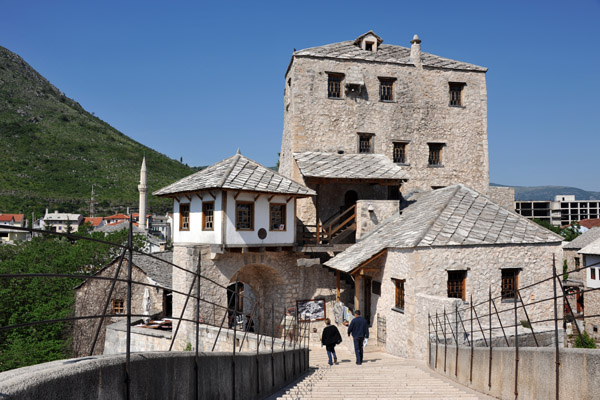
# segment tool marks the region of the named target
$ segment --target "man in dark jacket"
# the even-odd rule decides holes
[[[353,319],[348,327],[348,336],[352,335],[353,336],[356,359],[356,364],[361,366],[363,359],[363,343],[365,338],[369,338],[368,323],[365,319],[360,316],[361,314],[359,310],[356,310],[354,314],[355,318]]]
[[[332,365],[334,361],[337,365],[337,356],[335,352],[335,346],[341,343],[342,339],[339,331],[336,326],[332,325],[328,317],[325,321],[326,325],[322,333],[322,345],[326,346],[327,353],[329,361],[329,365]],[[333,355],[333,361],[331,360]]]

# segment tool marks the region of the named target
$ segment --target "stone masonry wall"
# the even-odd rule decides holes
[[[501,268],[521,268],[518,281],[520,289],[552,275],[552,254],[556,253],[558,258],[562,257],[560,246],[542,245],[499,245],[493,246],[429,248],[409,249],[390,249],[385,257],[385,267],[378,273],[368,273],[374,278],[382,281],[382,294],[374,305],[377,313],[386,316],[387,330],[387,352],[406,357],[423,358],[426,351],[422,338],[427,336],[427,315],[423,313],[423,304],[417,304],[417,296],[422,294],[447,298],[447,286],[448,270],[467,270],[466,287],[466,301],[469,302],[472,294],[475,305],[488,299],[488,290],[491,286],[493,298],[500,295]],[[521,295],[525,304],[552,297],[552,280],[531,288],[522,290]],[[549,301],[527,307],[527,311],[532,321],[553,317],[553,303]],[[405,307],[403,312],[392,310],[395,302],[395,287],[392,279],[405,279]],[[497,300],[496,305],[499,312],[506,309],[512,310],[514,303]],[[513,324],[514,315],[510,312],[501,314],[504,325]],[[518,314],[519,321],[526,319],[521,310]],[[487,303],[484,309],[476,310],[480,314],[487,313]]]
[[[280,172],[300,182],[300,176],[294,167],[293,152],[312,151],[358,153],[358,132],[373,134],[374,151],[392,158],[393,141],[407,141],[407,163],[401,167],[408,172],[409,181],[403,185],[403,191],[462,183],[484,194],[488,194],[489,176],[487,129],[487,100],[485,74],[481,72],[419,68],[409,65],[300,57],[295,57],[286,78],[284,128],[280,160]],[[366,85],[361,96],[344,94],[341,99],[328,99],[327,94],[327,72],[346,73],[351,66],[359,67]],[[462,107],[449,107],[448,82],[465,82]],[[393,102],[379,101],[379,77],[395,77]],[[429,142],[445,143],[442,153],[442,167],[428,166]],[[301,220],[305,220],[302,214],[298,214]],[[321,202],[330,200],[321,197]]]
[[[357,203],[357,225],[356,240],[359,240],[374,229],[378,225],[399,211],[399,200],[359,200]],[[368,209],[370,205],[374,208],[371,212]]]
[[[511,187],[507,187],[489,186],[489,196],[491,200],[495,203],[512,212],[516,211],[515,210],[515,189]]]
[[[207,279],[202,279],[200,289],[202,301],[200,305],[200,317],[211,324],[214,320],[219,326],[223,319],[227,300],[226,286],[237,280],[250,286],[259,303],[256,319],[257,329],[266,334],[277,334],[286,307],[296,306],[296,300],[323,299],[332,306],[335,301],[336,283],[335,274],[320,265],[319,258],[298,267],[298,258],[308,258],[298,253],[289,251],[253,253],[255,252],[218,254],[212,253],[209,246],[185,247],[176,244],[174,248],[174,264],[184,266],[198,265],[201,256],[201,275]],[[175,342],[175,349],[185,348],[187,343],[194,344],[194,324],[183,322]],[[173,289],[188,293],[192,278],[191,273],[186,277],[174,269]],[[173,309],[174,318],[179,316],[184,303],[183,295],[176,296],[174,292]],[[183,318],[193,320],[195,316],[195,301],[189,301]],[[347,286],[342,286],[342,295],[347,290]],[[219,284],[211,283],[208,279]],[[251,305],[244,304],[244,308]]]
[[[111,280],[89,279],[76,291],[75,300],[75,316],[85,316],[102,315],[106,299],[110,289]],[[73,343],[73,352],[76,357],[88,356],[93,342],[99,318],[77,320],[74,324]],[[154,288],[133,284],[132,289],[132,314],[144,314],[142,307],[145,289],[148,288],[150,296],[150,316],[163,313],[163,289]],[[113,323],[124,320],[125,316],[121,317],[109,317],[105,319],[94,350],[94,355],[103,354],[105,338],[106,326]],[[117,281],[111,299],[121,299],[124,303],[124,314],[127,309],[127,283]],[[132,272],[132,280],[152,284],[147,278],[144,272],[133,265]],[[98,276],[109,277],[113,278],[119,261],[117,261],[101,272]],[[124,260],[118,279],[128,279],[128,274],[127,260]],[[112,300],[108,306],[107,313],[112,313]]]

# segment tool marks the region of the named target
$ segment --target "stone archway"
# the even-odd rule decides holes
[[[255,323],[256,330],[262,333],[268,334],[275,333],[283,314],[285,307],[285,293],[286,283],[278,270],[267,265],[261,264],[249,264],[239,269],[233,276],[230,281],[232,284],[236,282],[242,282],[244,286],[243,314],[250,315],[256,303],[256,310],[253,318]]]

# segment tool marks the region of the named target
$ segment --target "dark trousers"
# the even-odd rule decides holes
[[[361,364],[363,360],[363,348],[364,338],[362,337],[355,337],[353,338],[354,342],[354,345],[356,358],[356,362],[357,364]]]

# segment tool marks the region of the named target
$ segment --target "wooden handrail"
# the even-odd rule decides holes
[[[329,223],[325,229],[327,233],[327,237],[330,241],[332,239],[332,235],[342,228],[351,221],[356,218],[356,203],[350,207],[335,218]],[[342,222],[340,223],[334,228],[334,223],[335,223],[347,214],[349,213],[350,211],[352,214]]]

